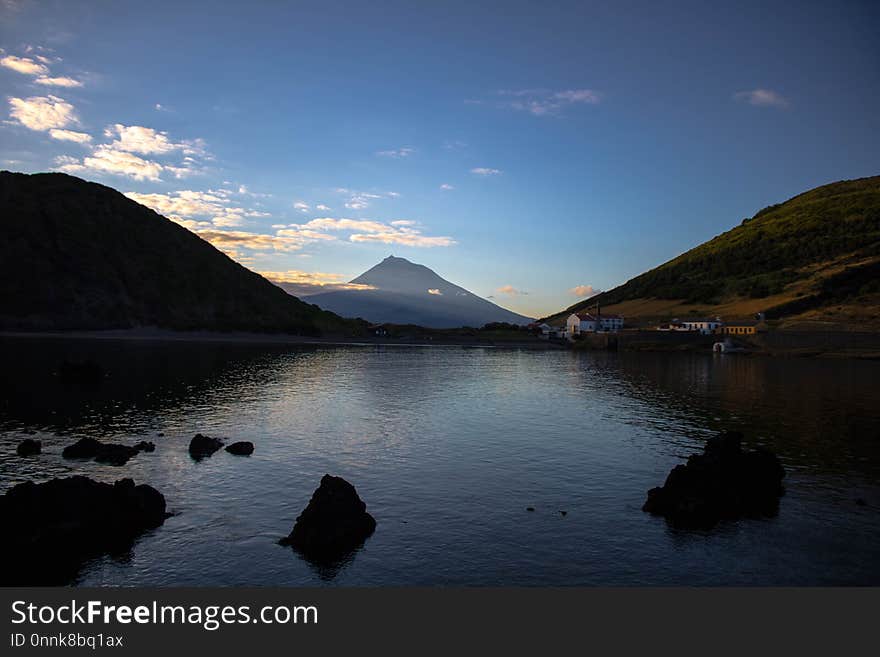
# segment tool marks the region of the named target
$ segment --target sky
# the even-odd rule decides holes
[[[193,230],[242,264],[274,280],[295,283],[301,294],[344,288],[347,282],[391,254],[426,265],[448,280],[519,313],[537,317],[556,312],[600,290],[609,289],[736,225],[763,207],[832,181],[880,174],[880,6],[875,2],[708,3],[604,2],[172,2],[0,0],[0,168],[22,172],[61,171],[113,187]]]

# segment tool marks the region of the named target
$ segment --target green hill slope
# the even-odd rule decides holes
[[[607,292],[574,305],[548,319],[557,321],[569,314],[601,304],[604,309],[625,313],[637,323],[663,317],[667,313],[719,312],[729,317],[764,310],[770,318],[808,317],[825,307],[843,311],[845,306],[863,302],[868,310],[867,319],[875,317],[880,285],[880,175],[875,177],[832,183],[801,194],[785,202],[765,208],[738,226],[687,252]]]
[[[276,331],[306,335],[358,331],[359,325],[296,299],[259,275],[243,267],[188,230],[107,187],[63,174],[20,174],[0,171],[0,330],[95,329],[142,327],[236,331]]]

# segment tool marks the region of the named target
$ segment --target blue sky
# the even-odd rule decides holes
[[[206,2],[48,2],[0,0],[0,85],[4,103],[0,135],[0,167],[20,171],[62,170],[112,186],[184,224],[254,270],[301,284],[303,292],[334,288],[392,254],[425,264],[452,281],[518,312],[536,316],[559,310],[594,290],[608,289],[739,223],[746,216],[816,185],[880,173],[880,15],[877,3],[670,3],[620,3]]]

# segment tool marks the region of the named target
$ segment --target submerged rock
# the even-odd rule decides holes
[[[41,441],[28,438],[21,441],[17,447],[17,454],[20,456],[27,456],[36,455],[41,453]]]
[[[283,545],[290,545],[308,559],[317,562],[332,562],[340,559],[361,545],[375,531],[376,521],[366,510],[366,505],[359,497],[354,487],[342,478],[325,474],[307,506],[298,517],[290,534],[279,542]]]
[[[664,516],[674,527],[688,529],[710,529],[723,519],[734,519],[746,516],[774,516],[778,507],[778,498],[785,492],[782,483],[785,472],[777,456],[770,451],[760,448],[753,451],[743,451],[741,445],[742,435],[734,432],[724,432],[708,440],[703,453],[690,456],[687,463],[675,466],[669,474],[664,485],[650,490],[642,511]]]
[[[118,554],[128,551],[139,533],[162,524],[167,516],[165,500],[161,493],[147,485],[137,485],[130,479],[123,479],[111,484],[97,482],[81,475],[38,484],[28,482],[17,485],[0,498],[0,523],[4,530],[4,539],[0,543],[0,581],[4,585],[60,585],[70,581],[85,560],[107,553]]]
[[[155,444],[142,441],[133,446],[110,443],[103,443],[94,438],[86,437],[63,449],[62,456],[66,458],[93,458],[96,462],[113,465],[123,465],[134,456],[142,451],[151,452],[155,450]]]
[[[223,446],[223,441],[218,439],[203,435],[199,433],[192,438],[189,447],[189,452],[192,457],[198,460],[210,456],[217,451]]]
[[[91,360],[83,361],[63,361],[59,367],[58,372],[59,379],[66,383],[84,383],[89,384],[98,383],[103,380],[105,374],[103,368],[97,363]]]
[[[140,450],[134,447],[120,444],[107,444],[101,443],[95,456],[95,461],[99,463],[121,466],[125,464],[134,456],[138,454]]]
[[[254,446],[252,442],[246,441],[240,441],[225,447],[225,450],[230,453],[236,455],[244,455],[246,456],[252,454],[254,450]]]
[[[75,443],[64,448],[61,455],[65,458],[93,458],[97,455],[98,451],[102,444],[101,442],[94,438],[86,437],[79,440]]]

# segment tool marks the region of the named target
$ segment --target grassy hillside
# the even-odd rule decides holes
[[[571,313],[601,304],[608,312],[621,312],[636,324],[695,314],[718,314],[724,317],[744,317],[761,310],[784,326],[813,321],[818,327],[833,328],[855,322],[871,327],[880,326],[880,176],[828,184],[799,195],[783,203],[767,207],[734,228],[664,264],[594,298],[579,303],[547,319],[557,322]]]
[[[112,189],[63,174],[21,174],[0,171],[0,329],[101,329],[149,326],[172,329],[203,329],[229,331],[277,331],[306,335],[358,332],[361,326],[296,299],[257,274],[240,265],[191,232]]]

